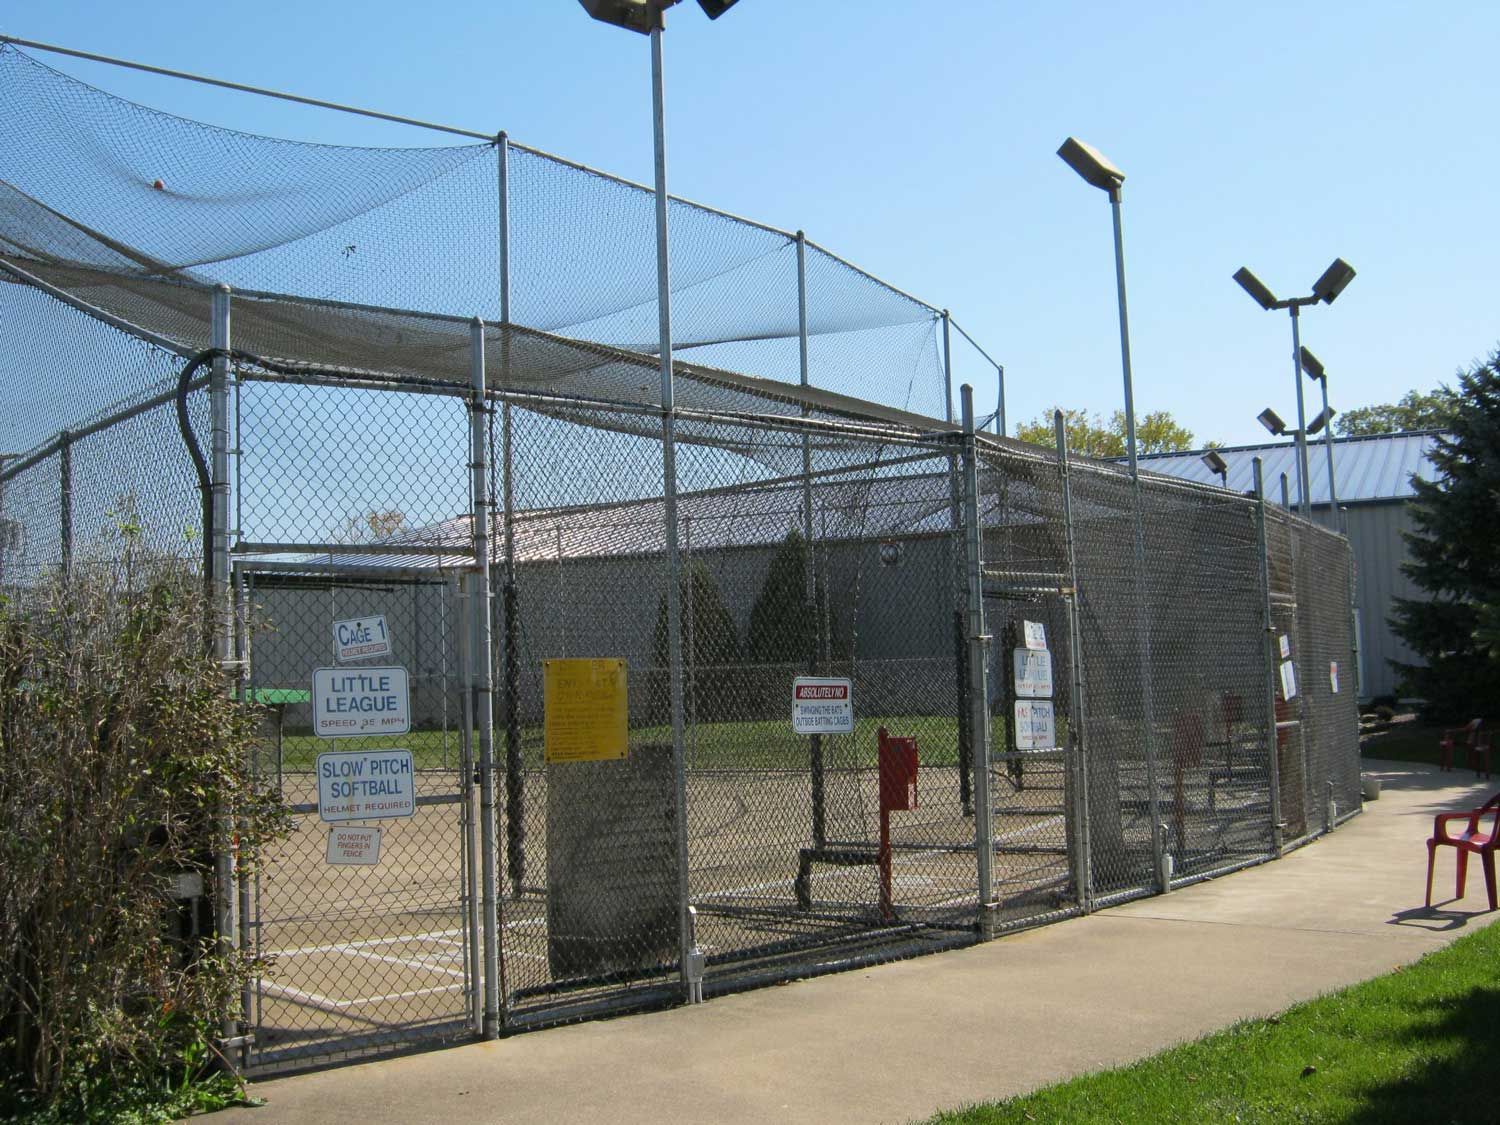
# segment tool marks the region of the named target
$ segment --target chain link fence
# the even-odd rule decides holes
[[[264,714],[256,775],[291,808],[295,831],[266,856],[221,858],[215,922],[258,966],[225,1037],[248,1068],[268,1071],[670,1003],[983,939],[1270,859],[1360,808],[1348,542],[1250,498],[992,437],[955,422],[949,377],[993,362],[943,315],[797,235],[673,199],[673,408],[663,407],[648,191],[513,143],[348,152],[232,134],[119,102],[0,44],[0,120],[27,143],[0,152],[0,586],[14,598],[89,561],[118,566],[127,542],[201,566],[226,610],[215,631],[236,692]],[[190,199],[228,177],[245,187],[216,223],[201,223]],[[136,168],[143,180],[121,187],[102,165]]]

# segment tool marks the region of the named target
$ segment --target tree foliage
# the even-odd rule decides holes
[[[1365,436],[1414,430],[1445,429],[1459,396],[1452,388],[1441,385],[1429,392],[1410,391],[1396,402],[1361,407],[1344,412],[1334,420],[1335,431],[1344,436]]]
[[[1496,517],[1500,507],[1500,355],[1500,351],[1462,375],[1431,457],[1437,473],[1435,481],[1412,480],[1417,494],[1410,507],[1416,531],[1406,536],[1411,559],[1402,569],[1429,598],[1395,600],[1391,623],[1396,631],[1426,662],[1426,667],[1397,664],[1405,691],[1425,700],[1432,717],[1453,720],[1500,714],[1500,521]]]
[[[758,664],[802,664],[808,661],[816,641],[817,616],[808,598],[809,551],[807,542],[799,529],[791,528],[773,558],[764,583],[750,614],[747,641],[747,655],[750,662]]]
[[[1084,410],[1069,409],[1063,411],[1068,443],[1070,452],[1086,456],[1105,458],[1123,457],[1127,455],[1125,411],[1116,409],[1107,422],[1097,413],[1091,415]],[[1169,411],[1154,411],[1137,417],[1136,434],[1138,454],[1146,454],[1181,451],[1193,448],[1194,434],[1175,420]],[[1056,445],[1052,410],[1020,426],[1014,435],[1021,440],[1050,448]]]
[[[702,721],[732,718],[736,699],[735,683],[741,656],[737,627],[713,575],[702,562],[695,560],[685,567],[680,579],[680,631],[684,676],[684,701],[689,714]],[[660,599],[653,637],[653,653],[658,669],[669,668],[668,610],[664,594]]]

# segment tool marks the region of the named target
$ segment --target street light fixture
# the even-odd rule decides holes
[[[1310,350],[1302,346],[1299,353],[1304,371],[1312,378],[1320,383],[1322,396],[1323,413],[1327,415],[1327,421],[1331,421],[1335,413],[1330,408],[1328,402],[1328,383],[1324,366]],[[1333,448],[1333,435],[1331,425],[1326,431],[1324,443],[1328,466],[1330,511],[1334,514],[1338,513]],[[1310,424],[1309,433],[1317,432]],[[1336,527],[1337,521],[1336,514],[1333,522]]]
[[[1285,433],[1287,428],[1284,421],[1269,406],[1257,416],[1261,424],[1274,436],[1279,436]]]
[[[1309,435],[1318,433],[1325,428],[1337,412],[1326,406],[1309,422],[1307,430]]]
[[[1158,888],[1163,893],[1171,888],[1170,859],[1165,850],[1165,835],[1160,813],[1157,783],[1153,705],[1150,679],[1152,664],[1150,629],[1146,621],[1146,593],[1144,583],[1146,564],[1142,506],[1141,502],[1128,323],[1121,211],[1121,187],[1126,175],[1098,150],[1070,135],[1057,150],[1057,155],[1088,184],[1107,193],[1110,200],[1113,226],[1128,462],[1132,486],[1136,591],[1136,623],[1143,706],[1143,719],[1153,852]]]
[[[1200,459],[1205,466],[1213,473],[1220,476],[1222,485],[1227,488],[1227,481],[1228,465],[1217,451],[1210,449],[1203,454]]]
[[[1298,413],[1298,442],[1297,461],[1299,481],[1299,512],[1305,517],[1310,517],[1311,506],[1310,485],[1306,443],[1307,425],[1301,376],[1303,372],[1302,349],[1300,342],[1299,314],[1301,308],[1319,303],[1330,304],[1339,296],[1355,276],[1355,270],[1341,258],[1336,258],[1313,285],[1310,296],[1280,299],[1246,267],[1240,267],[1232,277],[1262,309],[1269,311],[1284,309],[1289,311],[1292,323],[1294,368]]]

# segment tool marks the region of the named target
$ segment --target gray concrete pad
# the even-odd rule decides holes
[[[1463,900],[1453,900],[1454,858],[1440,855],[1433,910],[1422,909],[1425,850],[1434,812],[1479,805],[1500,783],[1478,782],[1471,773],[1383,763],[1372,770],[1384,783],[1382,797],[1333,833],[1272,863],[1095,914],[965,949],[712,1000],[704,1005],[587,1024],[254,1084],[267,1106],[219,1115],[224,1123],[344,1119],[365,1123],[611,1120],[615,1122],[790,1121],[907,1121],[978,1100],[998,1098],[1149,1055],[1167,1046],[1388,971],[1492,921],[1477,867]]]

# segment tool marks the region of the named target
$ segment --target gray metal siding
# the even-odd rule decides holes
[[[1394,597],[1420,597],[1424,595],[1399,569],[1409,556],[1401,533],[1414,527],[1406,502],[1354,505],[1347,511],[1348,531],[1356,567],[1356,599],[1361,625],[1362,699],[1397,692],[1397,676],[1388,661],[1419,662],[1418,657],[1395,634],[1388,622]]]

